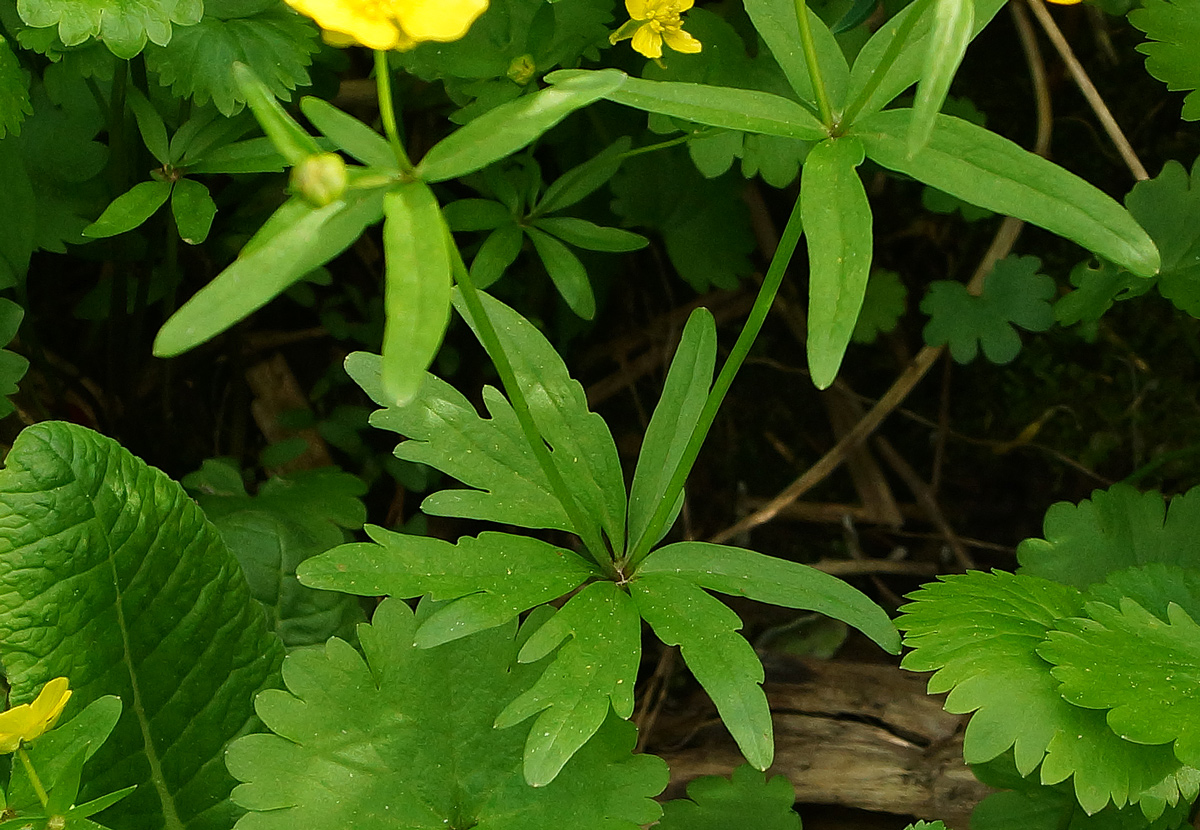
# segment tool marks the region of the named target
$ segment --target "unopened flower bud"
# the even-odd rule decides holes
[[[516,58],[511,62],[506,74],[508,78],[518,84],[523,86],[529,83],[533,78],[536,73],[536,64],[532,56],[527,53]]]
[[[291,174],[291,189],[315,207],[323,207],[340,198],[346,189],[348,177],[345,164],[342,158],[334,153],[322,153],[307,157],[299,164],[293,167]]]

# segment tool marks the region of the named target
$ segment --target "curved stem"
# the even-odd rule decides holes
[[[478,336],[496,368],[527,442],[546,476],[554,494],[563,507],[576,533],[581,537],[590,556],[609,577],[616,578],[620,576],[616,569],[597,525],[589,521],[578,505],[556,465],[536,425],[526,399],[519,385],[514,371],[501,342],[485,310],[456,245],[449,239],[454,276],[469,311],[476,324]]]
[[[382,50],[374,50],[375,69],[379,108],[385,134],[393,150],[400,169],[407,174],[413,174],[413,167],[404,148],[398,129],[391,86],[391,74],[387,59],[387,52]]]
[[[821,72],[811,25],[805,0],[794,0],[802,46],[804,51],[807,66],[814,90],[820,118],[827,128],[832,130],[836,125],[825,84]]]
[[[629,567],[621,569],[628,574],[649,554],[651,545],[662,536],[678,494],[682,490],[724,398],[760,331],[780,286],[787,267],[803,233],[800,215],[800,201],[798,197],[745,324],[707,398],[696,427],[676,467],[669,484],[643,536],[635,542],[628,556]]]

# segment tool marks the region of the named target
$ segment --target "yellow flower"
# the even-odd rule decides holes
[[[647,57],[656,60],[661,58],[663,43],[675,51],[690,54],[699,53],[702,48],[701,42],[682,29],[681,13],[693,7],[693,0],[626,0],[626,7],[631,19],[610,36],[610,42],[614,44],[631,37],[634,50]]]
[[[1062,5],[1069,5],[1078,4],[1082,2],[1082,0],[1049,0],[1049,2]]]
[[[54,726],[72,693],[68,688],[68,678],[59,677],[47,683],[32,704],[23,704],[0,713],[0,753],[10,753],[16,751],[23,741],[32,741]]]
[[[291,7],[314,20],[322,27],[326,41],[337,46],[360,44],[376,50],[410,49],[422,41],[450,42],[462,38],[472,24],[488,7],[488,0],[285,0]]]

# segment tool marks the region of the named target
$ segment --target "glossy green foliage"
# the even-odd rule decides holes
[[[1022,573],[1046,578],[1083,589],[1108,578],[1110,574],[1130,567],[1161,564],[1200,569],[1200,557],[1192,541],[1200,536],[1200,487],[1171,499],[1169,507],[1160,493],[1154,492],[1140,493],[1128,485],[1118,484],[1107,490],[1094,491],[1091,498],[1076,504],[1062,501],[1049,508],[1044,518],[1043,537],[1023,540],[1017,551]]]
[[[271,479],[261,485],[254,497],[247,494],[239,471],[230,465],[210,460],[183,481],[243,568],[252,596],[262,604],[270,627],[288,647],[320,644],[331,636],[352,637],[354,625],[365,619],[358,598],[334,592],[313,590],[298,583],[295,572],[302,562],[347,541],[348,531],[361,528],[367,513],[360,499],[366,487],[358,477],[332,469],[309,471]]]
[[[820,142],[810,152],[802,174],[800,197],[801,215],[809,254],[809,303],[807,357],[813,384],[823,390],[833,383],[855,327],[866,290],[873,251],[872,216],[866,194],[857,170],[864,158],[863,145],[852,136]]]
[[[32,113],[28,84],[10,44],[5,38],[0,37],[0,140],[10,133],[15,135],[19,134],[21,125],[25,118]]]
[[[1077,264],[1069,273],[1069,281],[1075,289],[1059,298],[1054,305],[1055,322],[1065,325],[1083,324],[1093,328],[1100,318],[1118,301],[1140,296],[1152,288],[1155,282],[1134,275],[1119,268],[1106,260],[1101,260],[1097,266],[1088,260]]]
[[[1037,258],[1011,256],[996,263],[979,296],[971,295],[961,283],[950,281],[934,281],[921,304],[921,310],[931,317],[923,332],[926,343],[932,346],[948,345],[952,356],[958,363],[968,363],[975,359],[981,346],[989,362],[1003,365],[1014,360],[1022,348],[1017,326],[1032,331],[1045,331],[1054,323],[1054,313],[1049,301],[1056,295],[1053,278],[1038,272],[1042,262]]]
[[[323,651],[305,650],[289,655],[282,668],[288,691],[267,691],[258,697],[257,710],[274,734],[245,736],[230,747],[228,766],[243,783],[233,797],[250,812],[237,823],[238,830],[378,828],[471,826],[486,830],[551,830],[566,826],[599,830],[631,830],[656,820],[661,810],[652,799],[667,783],[666,765],[651,755],[632,755],[635,729],[611,717],[553,782],[537,788],[527,786],[521,775],[523,731],[491,728],[498,712],[529,689],[540,665],[510,667],[542,613],[515,637],[515,623],[435,648],[421,649],[412,645],[415,630],[428,605],[413,613],[398,600],[388,600],[376,610],[373,623],[358,628],[365,658],[341,640],[332,639]]]
[[[22,22],[35,29],[47,28],[66,47],[78,46],[93,38],[102,42],[118,58],[129,59],[140,53],[148,41],[160,45],[169,44],[176,27],[196,24],[201,19],[203,4],[197,0],[147,0],[137,3],[126,3],[119,0],[24,0],[17,4]]]
[[[986,763],[1012,748],[1017,772],[1023,777],[1035,773],[1044,785],[1071,779],[1076,799],[1085,813],[1095,814],[1111,803],[1118,809],[1136,803],[1148,819],[1158,818],[1168,806],[1196,798],[1200,772],[1178,761],[1168,745],[1137,744],[1111,729],[1102,710],[1073,705],[1043,652],[1055,631],[1071,631],[1091,610],[1079,590],[1031,576],[973,572],[945,578],[912,594],[898,625],[906,632],[905,644],[913,648],[901,665],[915,671],[936,671],[928,686],[931,693],[949,692],[945,705],[950,712],[974,712],[964,738],[964,759],[969,763]],[[1104,680],[1096,677],[1092,688],[1103,688]]]
[[[250,595],[239,566],[198,506],[173,482],[108,439],[77,426],[49,421],[26,429],[14,444],[0,478],[0,640],[8,679],[20,700],[55,676],[70,677],[74,706],[109,695],[118,695],[127,705],[110,739],[98,753],[82,790],[84,799],[138,783],[137,791],[113,809],[112,821],[127,828],[227,828],[237,810],[227,799],[232,783],[222,764],[225,743],[254,724],[253,693],[276,681],[283,648]]]
[[[974,34],[974,0],[933,0],[933,23],[930,33],[924,69],[918,86],[907,138],[909,154],[914,154],[925,146],[935,126],[936,117],[945,102],[950,86]]]
[[[1168,161],[1155,179],[1137,183],[1125,199],[1128,209],[1154,240],[1162,255],[1162,268],[1158,282],[1159,292],[1182,310],[1195,317],[1200,317],[1200,242],[1195,231],[1196,224],[1200,219],[1200,160],[1196,161],[1189,176],[1188,171],[1177,161]]]
[[[675,799],[664,804],[663,817],[657,826],[661,830],[725,830],[729,828],[746,826],[761,830],[801,830],[801,819],[792,809],[795,798],[794,787],[784,775],[777,775],[769,779],[761,772],[743,764],[734,770],[730,778],[706,775],[688,783],[686,799]]]
[[[1200,58],[1200,3],[1195,0],[1146,0],[1141,7],[1129,12],[1129,22],[1146,34],[1148,41],[1138,46],[1138,51],[1146,55],[1146,69],[1153,76],[1166,84],[1168,89],[1174,91],[1188,91],[1182,111],[1182,118],[1193,121],[1200,120]]]

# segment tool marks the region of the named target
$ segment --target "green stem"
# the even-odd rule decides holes
[[[628,566],[622,569],[628,575],[648,554],[652,544],[663,535],[678,493],[682,490],[725,396],[759,333],[772,305],[786,270],[803,232],[800,214],[800,201],[798,197],[746,322],[707,398],[696,427],[675,469],[668,486],[643,536],[635,542],[628,557]]]
[[[391,85],[391,74],[386,51],[374,50],[378,100],[381,118],[385,134],[391,145],[400,169],[406,174],[412,175],[414,169],[405,150],[398,130]]]
[[[19,747],[17,753],[24,767],[26,772],[43,808],[47,807],[48,803],[48,796],[40,779],[36,772],[26,751],[23,747]]]
[[[479,339],[492,359],[526,439],[548,480],[552,490],[564,509],[571,524],[582,539],[589,555],[613,579],[620,577],[604,543],[597,526],[589,521],[578,505],[556,465],[537,427],[508,357],[484,307],[456,246],[450,241],[454,275],[470,314],[475,322]]]
[[[636,156],[666,149],[687,143],[691,141],[708,137],[725,131],[718,128],[708,128],[671,139],[641,147],[631,149],[619,155],[620,160],[625,160]]]
[[[820,117],[825,126],[831,131],[836,125],[834,117],[820,67],[810,20],[809,20],[806,0],[794,0],[802,46],[804,51],[807,66],[813,86]]]
[[[842,124],[852,124],[861,110],[866,106],[889,73],[907,42],[917,22],[924,14],[929,4],[928,0],[918,0],[901,13],[904,17],[899,23],[895,34],[885,50],[878,65],[872,73],[866,84],[855,100],[848,106],[842,118]]]

